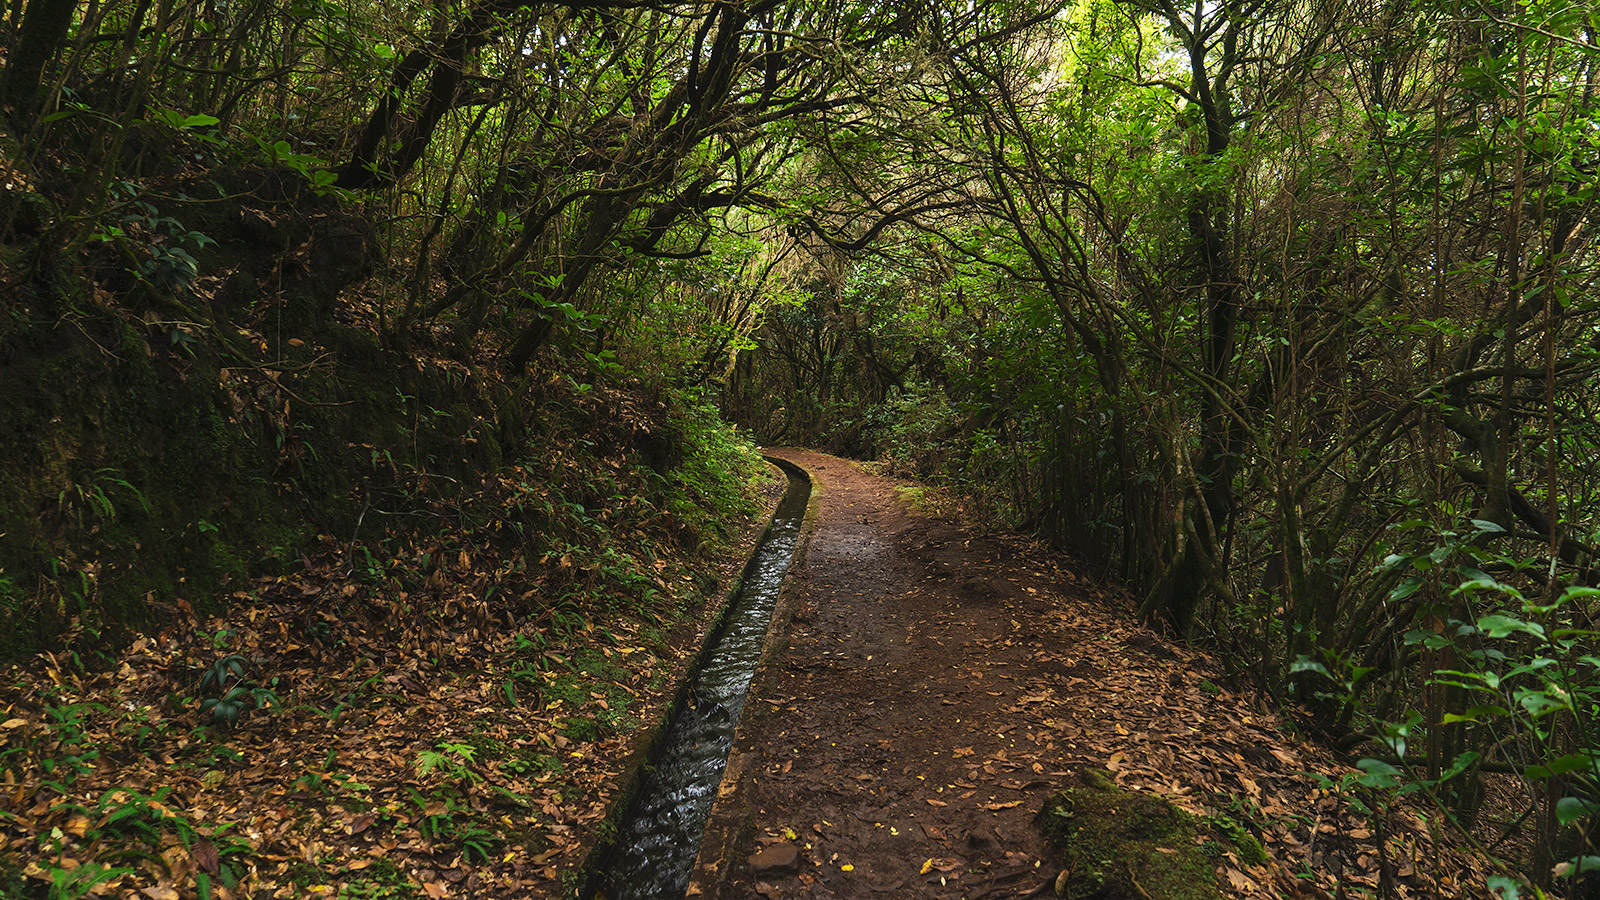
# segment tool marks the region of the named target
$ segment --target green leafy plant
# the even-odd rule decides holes
[[[326,160],[313,154],[296,152],[286,139],[269,142],[258,137],[253,138],[262,155],[271,162],[284,165],[303,176],[319,196],[327,195],[348,196],[346,192],[337,187],[337,175]]]
[[[1450,619],[1442,630],[1417,630],[1407,635],[1407,642],[1434,650],[1447,650],[1454,666],[1435,671],[1431,680],[1435,685],[1459,689],[1468,700],[1442,717],[1443,725],[1462,724],[1496,736],[1490,752],[1512,746],[1525,761],[1523,778],[1548,785],[1555,821],[1575,834],[1589,835],[1600,811],[1600,755],[1589,737],[1600,722],[1600,660],[1593,651],[1600,633],[1587,626],[1587,605],[1600,595],[1600,589],[1573,585],[1549,588],[1543,598],[1526,596],[1519,588],[1465,564],[1456,569],[1460,580],[1452,592],[1467,617]],[[1579,842],[1579,852],[1557,862],[1558,875],[1575,875],[1600,870],[1600,851],[1586,838]],[[1451,773],[1474,765],[1481,754],[1471,750],[1450,764]]]
[[[128,860],[158,857],[159,852],[173,840],[187,848],[193,848],[201,837],[188,819],[173,810],[167,803],[172,788],[163,786],[148,795],[126,786],[104,791],[91,805],[75,803],[64,804],[66,809],[77,812],[89,823],[80,836],[86,845],[114,848],[109,858]],[[73,866],[67,858],[69,836],[59,827],[40,837],[41,865],[50,876],[50,898],[78,898],[96,892],[96,888],[137,869],[107,866],[93,859]],[[248,845],[220,836],[216,845],[220,857],[248,850]]]
[[[147,795],[130,788],[113,788],[102,793],[93,808],[79,808],[100,822],[96,827],[98,834],[118,834],[124,838],[160,847],[164,833],[175,834],[185,847],[192,846],[196,835],[195,829],[188,819],[173,811],[166,803],[172,789],[164,786]]]
[[[209,128],[218,124],[220,120],[215,116],[207,114],[200,114],[186,115],[173,109],[163,109],[155,112],[153,116],[154,120],[176,131],[187,131],[195,129]]]
[[[1473,520],[1470,528],[1437,530],[1432,546],[1390,555],[1379,569],[1393,578],[1390,601],[1419,603],[1419,624],[1403,636],[1404,645],[1433,668],[1423,674],[1435,701],[1430,707],[1372,723],[1368,733],[1385,753],[1358,760],[1359,771],[1337,789],[1355,789],[1374,810],[1403,795],[1420,795],[1452,819],[1470,816],[1477,772],[1485,762],[1510,767],[1533,785],[1564,837],[1549,839],[1555,876],[1574,876],[1600,869],[1600,851],[1591,840],[1600,818],[1600,759],[1591,738],[1600,722],[1600,660],[1593,651],[1600,634],[1589,626],[1589,609],[1600,589],[1524,579],[1535,563],[1495,551],[1493,539],[1505,530],[1493,522]],[[1367,671],[1331,654],[1325,665],[1302,658],[1292,670],[1324,675],[1348,704]],[[1503,897],[1521,896],[1519,881],[1504,873],[1489,885]],[[1423,527],[1422,523],[1401,523],[1396,529]],[[1531,583],[1538,589],[1531,597],[1524,588]]]
[[[1229,795],[1213,815],[1204,817],[1201,821],[1222,835],[1237,851],[1240,860],[1248,865],[1257,865],[1267,862],[1268,856],[1261,842],[1263,813],[1258,808],[1235,795]]]
[[[109,522],[117,519],[118,511],[112,493],[121,493],[131,497],[146,514],[150,513],[150,506],[143,493],[112,467],[102,467],[91,471],[81,479],[69,485],[58,493],[58,505],[63,514],[75,518],[79,526],[83,528],[86,519]]]
[[[243,713],[252,708],[256,710],[275,710],[281,708],[282,702],[276,690],[278,679],[273,677],[267,685],[253,685],[245,678],[249,660],[240,655],[235,654],[219,658],[201,677],[201,691],[213,695],[203,699],[200,708],[202,713],[210,713],[212,723],[236,726]]]
[[[124,867],[109,867],[91,862],[69,868],[56,862],[45,866],[51,880],[49,894],[50,900],[75,900],[93,894],[96,887],[119,878],[124,875],[133,873],[136,869]]]
[[[436,749],[420,751],[415,757],[415,768],[419,775],[426,775],[436,771],[440,772],[451,781],[476,783],[483,778],[470,768],[478,751],[472,744],[443,742],[436,745]]]
[[[337,895],[340,900],[409,900],[419,895],[414,884],[398,866],[388,859],[376,859],[369,867],[359,870],[341,869],[331,872],[329,880],[337,880],[341,882]]]
[[[201,232],[187,228],[176,218],[166,215],[146,200],[137,199],[140,187],[124,181],[122,190],[129,196],[123,207],[128,210],[115,226],[103,227],[92,239],[112,245],[120,252],[129,272],[145,283],[173,293],[186,289],[199,277],[199,263],[193,254],[218,243],[213,238]],[[183,340],[177,337],[182,329],[174,328],[169,332],[175,345]],[[193,336],[184,331],[187,338],[192,341]],[[190,323],[166,323],[172,325]]]
[[[417,830],[425,839],[437,843],[448,843],[460,846],[464,860],[487,862],[493,858],[495,848],[504,839],[471,812],[460,799],[450,796],[429,798],[413,790],[410,796],[419,813],[416,819]]]
[[[89,702],[45,707],[47,729],[52,736],[53,748],[49,754],[41,756],[39,763],[45,774],[61,788],[60,792],[65,794],[64,785],[70,785],[80,775],[88,773],[93,767],[93,763],[101,754],[91,744],[88,737],[86,719],[92,713],[105,713],[107,707]]]

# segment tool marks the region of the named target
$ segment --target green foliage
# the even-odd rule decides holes
[[[282,708],[282,701],[276,691],[278,678],[274,677],[265,685],[251,683],[246,676],[249,662],[245,657],[235,654],[219,658],[201,675],[200,692],[213,694],[201,700],[200,710],[203,715],[209,713],[212,722],[232,727],[237,725],[242,714],[249,710],[276,710]]]
[[[482,776],[472,769],[477,748],[469,743],[441,742],[432,750],[418,751],[415,760],[415,767],[419,775],[425,776],[437,771],[450,781],[465,785],[482,781]]]
[[[135,870],[124,867],[107,867],[92,863],[69,868],[52,862],[45,867],[51,879],[48,897],[52,900],[73,900],[92,895],[95,887]]]
[[[465,861],[487,862],[494,858],[494,851],[504,840],[502,835],[454,795],[448,794],[429,797],[411,790],[410,800],[416,812],[415,820],[418,830],[424,839],[434,843],[450,844],[458,847]]]
[[[313,188],[318,195],[325,196],[331,195],[342,196],[336,185],[337,177],[330,169],[327,161],[313,154],[296,152],[287,140],[278,140],[270,143],[256,136],[255,142],[263,158],[274,164],[281,164],[302,176]]]
[[[216,854],[219,876],[225,885],[236,886],[251,845],[229,833],[232,825],[223,825],[204,836],[188,818],[168,805],[172,788],[163,786],[148,794],[126,787],[104,791],[92,805],[66,804],[64,808],[82,815],[83,833],[73,832],[81,846],[107,845],[118,848],[109,858],[138,863],[159,858],[158,854],[169,845],[169,838],[191,850],[203,836]],[[41,860],[52,881],[50,897],[76,898],[88,895],[94,886],[136,871],[133,867],[104,865],[98,862],[64,863],[71,839],[59,827],[40,839]],[[203,897],[210,892],[210,876],[201,873],[199,887]]]
[[[206,114],[185,115],[175,110],[165,109],[156,111],[153,118],[175,130],[185,130],[211,127],[216,125],[221,121],[217,117]]]
[[[1247,866],[1265,865],[1270,858],[1261,842],[1260,835],[1263,823],[1261,811],[1236,796],[1229,796],[1221,809],[1215,813],[1200,820],[1202,824],[1211,828],[1221,835],[1236,852],[1239,860]],[[1201,849],[1221,846],[1210,842]]]
[[[945,474],[941,467],[942,459],[961,450],[953,445],[964,420],[946,393],[925,382],[914,382],[891,392],[885,404],[867,411],[865,425],[879,454],[909,467],[912,472],[933,476]]]
[[[204,233],[187,228],[176,218],[163,214],[156,206],[141,197],[147,193],[144,187],[131,181],[117,181],[111,187],[112,195],[124,211],[114,224],[107,222],[92,234],[91,240],[113,246],[128,265],[128,272],[142,282],[166,293],[177,293],[188,289],[200,275],[200,264],[194,254],[217,245],[217,241]],[[173,345],[189,349],[195,339],[189,328],[197,327],[195,323],[167,323]]]
[[[414,884],[393,861],[386,859],[376,859],[371,865],[359,870],[336,870],[330,873],[330,880],[342,881],[337,896],[342,900],[412,900],[421,895]]]
[[[37,746],[32,748],[47,779],[58,786],[58,792],[65,793],[64,786],[72,784],[79,776],[89,772],[100,755],[99,749],[92,744],[87,733],[87,720],[89,716],[106,710],[102,705],[93,703],[74,703],[58,705],[47,705],[44,710],[50,741],[49,747]],[[13,747],[0,752],[0,759],[24,752],[24,747]]]
[[[682,491],[668,509],[698,533],[717,535],[730,523],[755,512],[753,488],[767,473],[765,464],[756,452],[750,438],[722,420],[713,406],[704,402],[688,402],[668,419],[677,444],[685,450],[682,461],[670,471],[669,477]]]
[[[150,512],[150,506],[143,493],[137,488],[119,475],[115,468],[105,467],[90,472],[81,480],[70,485],[58,494],[57,501],[63,515],[75,518],[79,528],[84,528],[86,519],[91,523],[97,520],[107,522],[117,519],[117,507],[112,495],[114,491],[132,498],[146,515]]]
[[[330,859],[323,859],[314,864],[299,860],[292,869],[295,885],[302,891],[328,892],[341,900],[416,900],[424,895],[400,867],[387,858],[377,858],[355,868],[338,864]],[[337,882],[337,893],[331,893],[329,884]]]
[[[330,760],[323,765],[323,771],[308,771],[296,778],[292,786],[294,790],[323,796],[335,800],[348,808],[364,806],[364,801],[358,799],[363,793],[371,790],[370,786],[357,780],[352,776],[332,771],[332,754],[330,750]]]
[[[1395,796],[1418,795],[1452,815],[1469,816],[1477,772],[1484,762],[1512,761],[1523,779],[1543,787],[1551,817],[1568,837],[1550,840],[1563,854],[1540,865],[1554,865],[1557,876],[1584,873],[1595,850],[1586,841],[1599,821],[1600,769],[1588,736],[1600,721],[1600,662],[1592,654],[1598,634],[1590,627],[1588,609],[1600,589],[1546,581],[1537,595],[1529,596],[1512,580],[1537,565],[1536,561],[1511,557],[1494,541],[1506,533],[1497,523],[1475,519],[1458,529],[1438,529],[1420,520],[1399,523],[1394,530],[1432,535],[1433,546],[1389,555],[1379,568],[1393,586],[1387,594],[1391,603],[1420,603],[1422,623],[1402,636],[1405,645],[1435,665],[1424,677],[1434,695],[1447,700],[1369,726],[1374,742],[1389,755],[1365,759],[1335,789],[1352,794],[1352,806],[1381,811]],[[1302,658],[1292,671],[1318,673],[1331,687],[1329,694],[1349,704],[1369,671],[1330,653],[1325,664]],[[1497,875],[1496,884],[1505,897],[1519,895],[1517,881]],[[1449,739],[1464,732],[1478,736],[1472,744]]]
[[[82,810],[94,821],[99,821],[95,829],[117,834],[126,839],[156,847],[161,846],[162,836],[167,833],[175,834],[185,847],[192,845],[196,833],[192,824],[182,815],[169,808],[164,802],[172,789],[168,787],[160,787],[148,795],[129,789],[114,789],[103,794],[95,807]]]

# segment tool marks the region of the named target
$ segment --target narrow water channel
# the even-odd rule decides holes
[[[692,679],[690,697],[669,726],[666,739],[629,817],[619,827],[617,844],[600,879],[597,896],[621,900],[678,900],[684,895],[755,667],[758,663],[782,580],[793,556],[811,488],[809,477],[799,468],[782,460],[771,460],[788,474],[789,485],[764,539],[757,548],[729,612]]]

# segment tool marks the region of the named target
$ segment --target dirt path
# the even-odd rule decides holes
[[[1347,770],[1281,734],[1274,720],[1205,679],[1209,662],[1128,625],[1129,614],[1033,545],[1017,537],[982,537],[911,511],[891,480],[867,474],[853,463],[809,452],[779,452],[810,471],[819,489],[810,542],[792,569],[781,614],[792,614],[785,641],[756,679],[688,896],[713,898],[1020,897],[1050,886],[1061,867],[1032,823],[1048,793],[1072,782],[1081,767],[1106,767],[1126,788],[1161,793],[1194,813],[1223,815],[1262,838],[1277,861],[1251,867],[1231,855],[1219,860],[1218,878],[1234,897],[1321,895],[1336,871],[1352,886],[1376,883],[1376,861],[1366,829],[1306,769],[1338,776]],[[1438,896],[1454,887],[1417,867],[1400,866],[1400,895]]]

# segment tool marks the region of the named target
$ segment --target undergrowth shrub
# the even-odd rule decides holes
[[[951,451],[948,442],[961,428],[961,417],[944,392],[925,382],[911,382],[902,390],[893,390],[885,404],[868,410],[866,428],[881,458],[895,467],[918,475],[937,476]]]
[[[722,537],[728,523],[755,511],[754,487],[766,472],[761,456],[748,436],[724,421],[712,405],[696,398],[674,409],[669,416],[669,422],[683,451],[682,461],[668,475],[683,490],[673,503],[673,512],[698,535]]]

